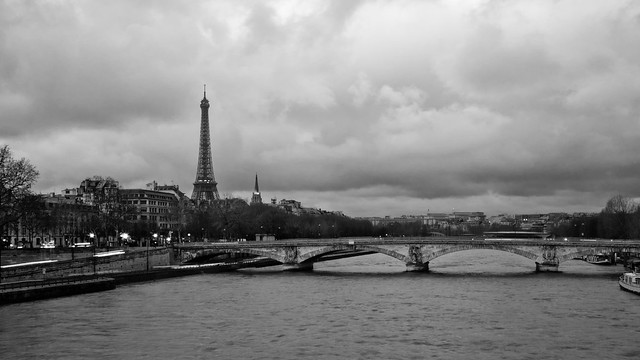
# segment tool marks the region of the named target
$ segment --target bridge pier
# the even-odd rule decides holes
[[[540,263],[536,262],[536,272],[559,272],[558,267],[559,269],[559,264],[557,263]]]
[[[303,263],[286,263],[282,264],[282,270],[285,271],[313,271],[313,262],[305,262]]]
[[[406,271],[409,272],[429,272],[429,262],[425,262],[427,263],[420,263],[418,264],[414,263],[410,263],[406,264]]]

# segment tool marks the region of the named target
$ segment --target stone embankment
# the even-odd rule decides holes
[[[75,276],[89,276],[122,273],[143,272],[159,266],[165,266],[170,264],[170,250],[166,248],[134,248],[130,249],[110,249],[109,251],[83,252],[84,256],[71,259],[65,259],[70,253],[57,253],[56,256],[33,258],[28,255],[23,261],[7,264],[3,263],[0,275],[0,283],[21,281],[54,279]],[[3,260],[6,254],[6,249],[3,253]],[[17,257],[11,256],[12,261]]]
[[[170,250],[166,248],[137,249],[137,248],[93,252],[93,249],[61,249],[36,251],[4,250],[2,254],[3,263],[0,274],[0,304],[34,300],[114,289],[117,283],[147,280],[161,278],[164,271],[153,268],[170,265]]]
[[[212,264],[188,265],[183,266],[174,264],[171,248],[129,248],[95,252],[91,249],[71,254],[67,251],[57,251],[51,258],[45,253],[28,252],[24,258],[19,253],[7,254],[6,249],[2,254],[3,263],[0,274],[0,304],[27,301],[113,289],[118,284],[153,280],[197,274],[230,271],[246,267],[257,267],[273,265],[277,262],[267,259],[228,259],[224,262]]]
[[[79,278],[68,278],[44,280],[23,281],[0,284],[0,305],[5,304],[30,301],[80,294],[110,290],[116,288],[115,279],[104,277],[93,277],[89,278],[81,277]]]

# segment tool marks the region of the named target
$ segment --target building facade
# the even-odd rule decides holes
[[[121,189],[120,192],[121,201],[135,209],[131,214],[127,216],[127,221],[148,223],[151,229],[166,232],[180,230],[183,223],[184,213],[181,209],[180,200],[172,191],[160,190],[156,187],[151,189]]]
[[[36,248],[45,246],[70,246],[79,242],[87,242],[98,213],[96,206],[85,204],[75,191],[65,193],[64,190],[62,194],[51,194],[40,195],[42,199],[42,207],[38,209],[32,214],[28,214],[15,223],[7,225],[2,232],[2,238],[8,242],[11,247]]]

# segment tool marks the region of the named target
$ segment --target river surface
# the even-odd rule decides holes
[[[281,272],[277,268],[200,275],[120,286],[112,291],[17,304],[0,307],[0,359],[15,359],[537,359],[640,359],[640,297],[620,290],[616,278],[623,270],[622,266],[605,267],[574,260],[560,264],[561,273],[535,273],[533,261],[512,254],[487,250],[472,250],[447,255],[431,261],[429,273],[406,273],[404,264],[384,255],[373,255],[316,264],[314,272],[300,273]]]

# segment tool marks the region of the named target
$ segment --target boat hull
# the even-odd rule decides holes
[[[595,265],[602,265],[604,266],[615,265],[615,261],[613,261],[611,257],[601,254],[597,254],[599,255],[590,255],[583,257],[583,260],[587,262],[588,263]]]
[[[596,265],[607,266],[614,265],[611,261],[607,260],[591,261],[587,261],[589,260],[585,261],[591,264]]]
[[[619,281],[619,285],[621,289],[635,294],[640,295],[640,287],[635,286],[627,284],[620,280]]]

